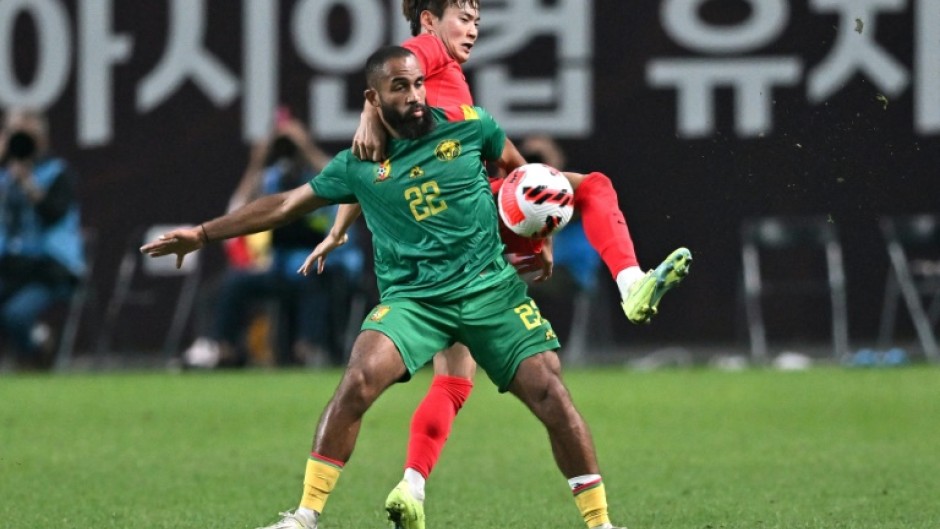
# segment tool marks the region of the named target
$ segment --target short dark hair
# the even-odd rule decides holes
[[[414,55],[411,51],[403,47],[395,45],[391,45],[381,47],[370,55],[366,62],[365,73],[367,86],[374,89],[379,88],[379,80],[385,75],[385,65],[389,60],[403,58]]]
[[[402,7],[403,14],[410,24],[411,31],[413,36],[418,36],[421,32],[421,26],[420,15],[424,10],[428,10],[438,18],[442,18],[447,7],[454,6],[460,8],[467,6],[479,10],[479,0],[402,0]]]

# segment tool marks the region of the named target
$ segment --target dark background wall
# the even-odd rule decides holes
[[[846,2],[846,14],[821,11],[812,1],[701,1],[700,20],[718,30],[746,23],[760,6],[785,6],[788,13],[780,34],[752,50],[727,53],[726,59],[791,57],[802,69],[791,84],[773,87],[770,128],[746,138],[735,131],[736,94],[729,86],[716,90],[714,130],[697,137],[684,137],[677,128],[677,90],[654,86],[647,76],[654,61],[675,58],[715,58],[678,44],[663,28],[663,1],[518,1],[483,1],[483,43],[516,24],[522,27],[541,16],[538,8],[583,10],[589,51],[567,58],[559,37],[569,34],[563,25],[486,59],[467,73],[477,83],[487,65],[504,65],[515,77],[552,78],[554,71],[571,65],[591,78],[588,94],[560,91],[559,99],[580,98],[590,104],[587,130],[558,133],[573,170],[601,170],[613,178],[643,265],[652,266],[676,246],[687,245],[696,254],[692,278],[664,303],[663,315],[650,328],[636,329],[614,317],[611,332],[613,338],[638,344],[727,342],[740,337],[736,295],[740,272],[739,227],[745,217],[774,214],[817,214],[829,217],[841,232],[847,266],[852,340],[869,340],[875,335],[887,262],[876,222],[884,215],[937,210],[937,168],[940,161],[940,127],[919,132],[915,122],[916,80],[928,73],[915,61],[917,46],[937,40],[937,34],[923,35],[915,21],[936,9],[930,0],[915,1],[894,13],[865,12],[858,3]],[[69,67],[64,85],[47,102],[55,148],[80,171],[84,222],[99,231],[95,282],[99,301],[107,300],[120,257],[136,228],[155,223],[192,223],[222,213],[247,159],[246,127],[242,110],[244,91],[223,102],[213,101],[199,84],[186,79],[153,109],[140,110],[140,81],[154,70],[178,26],[169,24],[173,1],[49,1],[11,3],[5,13],[4,53],[20,87],[28,87],[37,74],[39,31],[32,15],[40,8],[65,14],[70,33],[48,36],[66,49]],[[109,5],[113,10],[112,31],[134,39],[128,57],[114,63],[104,84],[113,87],[111,137],[93,142],[80,137],[79,78],[92,52],[81,48],[82,11],[106,20]],[[304,118],[325,114],[326,108],[316,108],[308,91],[311,80],[326,76],[346,78],[346,99],[335,104],[352,112],[362,87],[357,74],[319,71],[299,50],[289,30],[297,14],[319,2],[281,1],[277,5],[277,98]],[[868,72],[855,72],[823,101],[809,102],[807,78],[830,54],[847,30],[860,46],[873,42],[900,63],[909,80],[893,90]],[[238,79],[243,81],[245,11],[240,1],[191,2],[205,8],[203,47]],[[795,334],[815,332],[828,307],[824,298],[780,306],[774,316]],[[143,346],[159,344],[171,311],[168,301],[134,323],[133,333]],[[387,43],[400,36],[397,7],[392,2],[367,2]],[[328,17],[330,37],[341,44],[351,34],[350,20],[366,20],[337,4]],[[497,114],[517,138],[528,129],[521,119]],[[209,268],[223,266],[218,247],[205,254]],[[17,103],[17,93],[0,91],[0,104]],[[349,143],[329,138],[324,145],[335,152]],[[864,17],[861,33],[842,21]],[[940,71],[940,55],[926,65]],[[810,262],[792,265],[814,273]],[[608,310],[618,310],[611,295]]]

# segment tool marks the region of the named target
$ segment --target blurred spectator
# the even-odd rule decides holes
[[[566,170],[566,156],[554,139],[548,136],[542,135],[533,135],[523,139],[520,145],[519,150],[528,163],[542,163],[550,166],[562,171]]]
[[[41,113],[25,109],[12,109],[7,112],[0,138],[0,329],[7,343],[15,348],[18,365],[28,368],[49,367],[52,357],[50,332],[36,323],[44,312],[58,302],[69,299],[85,269],[78,204],[76,200],[74,176],[66,162],[50,153],[47,121]]]
[[[359,281],[365,258],[356,240],[334,252],[323,275],[301,276],[297,272],[311,249],[319,243],[332,224],[336,206],[320,209],[304,218],[266,234],[260,234],[227,242],[226,251],[231,265],[224,275],[216,294],[212,323],[207,336],[199,338],[184,354],[184,361],[195,366],[241,366],[248,362],[250,346],[244,340],[250,322],[262,301],[275,301],[277,326],[268,326],[268,335],[276,337],[274,345],[277,363],[313,365],[341,364],[344,360],[343,336],[351,291]],[[248,167],[230,202],[229,209],[235,209],[262,194],[271,194],[292,189],[313,178],[331,160],[311,138],[302,124],[282,109],[278,114],[273,137],[253,147]]]

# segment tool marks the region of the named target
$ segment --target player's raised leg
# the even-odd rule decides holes
[[[585,235],[607,266],[617,284],[626,316],[633,323],[647,323],[657,312],[659,302],[663,295],[677,285],[688,273],[692,255],[687,249],[681,248],[675,251],[653,271],[646,273],[640,268],[625,217],[619,208],[618,197],[609,178],[601,172],[582,174],[565,172],[575,191],[575,205],[581,213]]]

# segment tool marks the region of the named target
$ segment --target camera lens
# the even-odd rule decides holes
[[[33,157],[37,147],[36,142],[32,136],[24,132],[19,131],[13,133],[9,138],[7,148],[7,156],[12,159],[19,160],[27,160]]]
[[[276,163],[278,160],[285,159],[291,159],[298,153],[298,146],[289,138],[285,136],[278,136],[272,143],[268,155],[268,164]]]

